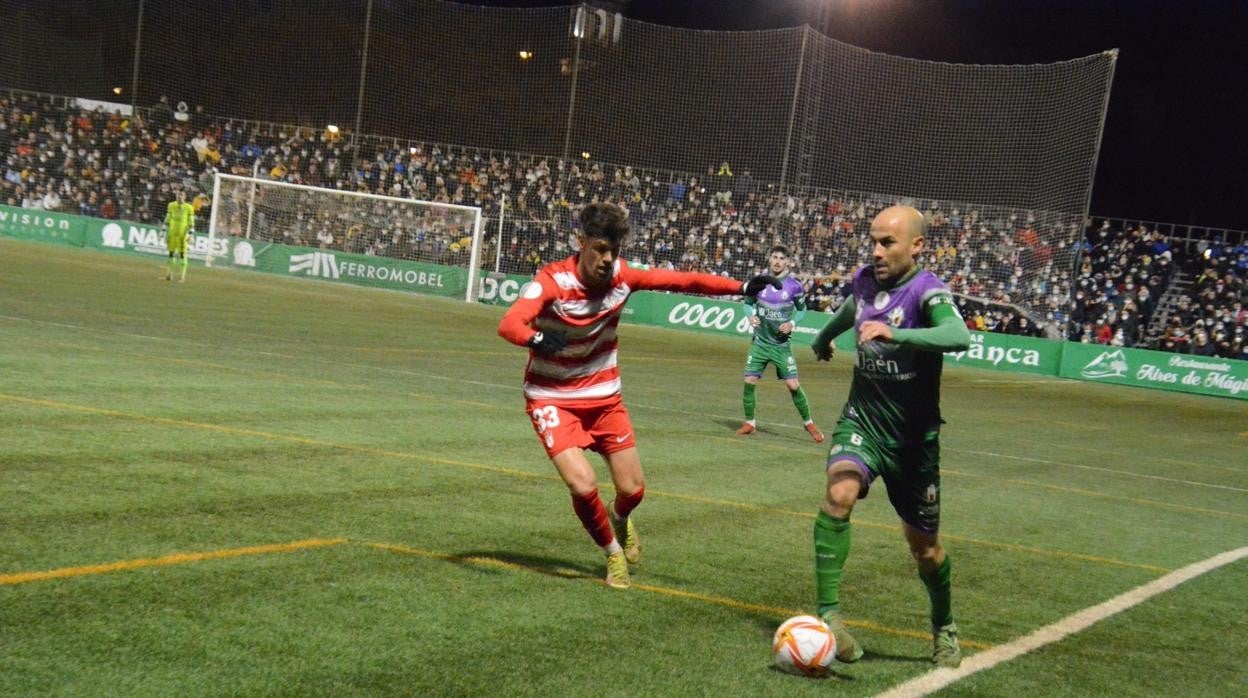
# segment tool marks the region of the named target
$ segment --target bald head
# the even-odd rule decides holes
[[[908,240],[925,237],[926,227],[926,221],[922,213],[914,207],[897,205],[889,207],[881,211],[872,222],[871,231],[888,231],[900,239],[904,236]]]
[[[873,243],[873,271],[877,283],[884,288],[892,287],[911,273],[916,265],[915,257],[922,250],[926,229],[926,221],[921,212],[911,206],[892,206],[883,210],[873,219],[870,232]]]

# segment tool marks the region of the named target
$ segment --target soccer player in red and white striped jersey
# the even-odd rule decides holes
[[[709,274],[641,269],[629,266],[619,255],[620,246],[630,231],[625,209],[610,203],[591,203],[580,212],[579,254],[542,267],[502,318],[497,332],[507,341],[531,348],[524,379],[525,408],[547,453],[571,492],[574,510],[588,533],[607,555],[606,585],[622,589],[630,585],[628,565],[640,560],[640,543],[630,515],[644,496],[644,477],[629,415],[621,400],[616,331],[624,304],[633,290],[663,290],[709,295],[755,295],[768,284],[779,287],[779,281],[770,276],[759,276],[746,283]],[[601,501],[594,470],[585,453],[585,448],[600,453],[608,465],[617,495],[609,511]]]

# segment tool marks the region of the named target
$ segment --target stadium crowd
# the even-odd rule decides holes
[[[164,205],[178,188],[190,188],[199,218],[206,219],[214,171],[346,191],[480,207],[493,223],[506,205],[500,251],[491,233],[482,260],[500,259],[500,271],[525,274],[572,251],[576,211],[589,202],[610,200],[628,207],[635,231],[625,256],[652,265],[746,277],[762,270],[769,247],[784,243],[816,309],[833,311],[847,295],[851,272],[869,259],[868,221],[896,198],[835,192],[780,190],[725,162],[700,175],[371,137],[350,144],[337,130],[265,125],[207,116],[201,108],[179,115],[165,99],[132,117],[22,93],[0,94],[0,154],[4,164],[0,200],[7,205],[160,224]],[[1124,346],[1142,345],[1148,323],[1176,268],[1199,264],[1199,277],[1157,341],[1162,349],[1241,358],[1245,350],[1244,280],[1248,277],[1248,246],[1213,243],[1192,251],[1143,226],[1117,231],[1108,220],[1082,231],[1078,222],[1031,212],[930,201],[912,201],[928,215],[929,231],[922,263],[947,281],[959,297],[966,323],[972,330],[1043,336]],[[472,215],[403,205],[399,201],[340,196],[331,201],[299,190],[268,187],[223,187],[218,222],[228,233],[293,244],[454,264],[466,263],[472,236]]]

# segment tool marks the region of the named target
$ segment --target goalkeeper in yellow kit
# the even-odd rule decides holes
[[[186,201],[186,194],[184,190],[177,190],[176,200],[169,203],[164,223],[166,230],[166,242],[168,257],[165,280],[172,280],[174,268],[179,261],[181,267],[179,281],[185,282],[188,263],[187,254],[189,237],[194,227],[194,206]]]

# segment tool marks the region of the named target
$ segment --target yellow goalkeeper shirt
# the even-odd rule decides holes
[[[191,203],[181,203],[175,200],[168,204],[165,223],[171,233],[178,234],[183,234],[193,227],[194,215],[194,209]]]

